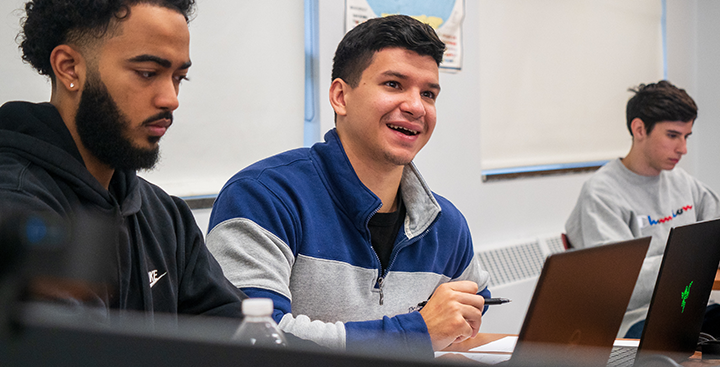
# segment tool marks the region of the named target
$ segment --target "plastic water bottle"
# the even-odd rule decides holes
[[[233,339],[244,344],[272,347],[287,347],[287,342],[283,333],[271,316],[274,308],[273,301],[268,298],[248,298],[243,301],[242,306],[242,311],[244,315],[244,319],[233,337]]]

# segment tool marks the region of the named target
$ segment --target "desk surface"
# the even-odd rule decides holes
[[[474,338],[472,338],[460,343],[454,344],[443,350],[450,352],[467,352],[471,349],[515,334],[485,333],[480,333]],[[720,366],[720,360],[702,360],[700,352],[696,352],[688,361],[682,363],[682,366],[688,367],[713,366]]]
[[[718,269],[716,273],[716,274],[713,285],[713,290],[720,290],[720,269]]]
[[[467,339],[467,340],[460,343],[453,344],[448,347],[443,350],[448,351],[464,352],[476,347],[495,341],[514,334],[487,333],[478,333],[478,335],[474,338]]]

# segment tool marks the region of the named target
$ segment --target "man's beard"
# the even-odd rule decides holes
[[[129,170],[150,169],[154,167],[159,158],[159,145],[152,149],[136,148],[126,134],[132,127],[129,119],[121,112],[112,98],[103,82],[95,75],[89,75],[84,88],[76,115],[76,129],[82,143],[89,152],[102,162],[116,170]],[[165,118],[172,120],[172,112],[165,112],[147,119],[143,124]],[[159,141],[160,137],[149,137],[148,141],[152,143]]]

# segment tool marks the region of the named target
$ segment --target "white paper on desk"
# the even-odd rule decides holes
[[[474,361],[475,361],[487,364],[495,364],[509,360],[511,356],[510,354],[479,353],[461,352],[435,352],[435,358],[447,354],[458,354],[466,357]]]
[[[508,336],[503,338],[480,346],[473,348],[468,351],[473,352],[499,352],[512,353],[514,349],[517,342],[518,336]]]
[[[501,339],[476,347],[469,350],[471,352],[499,352],[512,353],[514,349],[517,342],[517,336],[508,336]],[[616,347],[639,347],[639,340],[633,340],[615,340],[613,345]]]
[[[612,345],[615,347],[635,347],[635,348],[639,347],[639,339],[637,340],[615,340],[614,344]]]

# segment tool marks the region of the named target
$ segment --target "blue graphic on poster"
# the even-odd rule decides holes
[[[396,14],[402,14],[410,16],[430,25],[435,29],[440,39],[445,42],[447,48],[440,66],[442,70],[454,72],[461,70],[462,63],[461,34],[461,28],[464,15],[464,0],[346,0],[346,32],[368,19]]]

